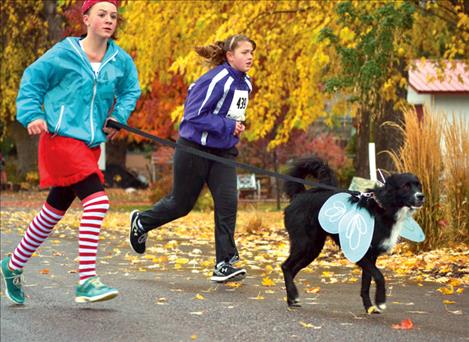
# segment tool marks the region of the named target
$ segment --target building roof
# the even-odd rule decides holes
[[[409,71],[409,84],[419,93],[453,93],[458,94],[465,93],[469,93],[469,67],[464,61],[447,61],[443,70],[438,66],[435,61],[428,61],[416,60]]]

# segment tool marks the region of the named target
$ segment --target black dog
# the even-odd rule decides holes
[[[375,226],[370,247],[362,259],[356,263],[362,270],[361,295],[365,309],[368,313],[374,312],[378,313],[386,308],[385,280],[382,274],[375,264],[378,256],[392,248],[397,242],[404,218],[423,205],[424,197],[419,179],[415,175],[407,173],[393,175],[387,178],[383,187],[368,190],[372,195],[368,197],[352,197],[359,207],[366,209],[375,218]],[[320,254],[328,235],[340,246],[338,234],[329,234],[320,225],[318,218],[319,211],[328,198],[339,192],[315,188],[308,190],[301,184],[295,182],[287,181],[285,185],[285,191],[291,200],[290,205],[284,211],[284,222],[290,238],[290,255],[282,265],[286,288],[288,306],[300,306],[298,291],[294,283],[294,279],[298,272],[307,266]],[[297,160],[288,175],[301,178],[312,176],[321,183],[337,187],[337,181],[334,173],[322,160],[315,158]],[[372,277],[376,284],[375,306],[372,305],[369,293]]]

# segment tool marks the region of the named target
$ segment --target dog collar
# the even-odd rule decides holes
[[[381,203],[377,198],[374,192],[363,192],[358,195],[359,198],[364,197],[370,199],[368,198],[372,198],[381,209],[384,209],[384,207]]]

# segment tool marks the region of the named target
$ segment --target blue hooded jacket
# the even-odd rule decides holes
[[[30,122],[40,118],[46,121],[50,133],[73,138],[84,141],[91,147],[97,146],[106,140],[106,136],[102,130],[106,119],[110,116],[124,124],[135,107],[136,102],[140,95],[140,89],[136,67],[131,57],[111,40],[109,40],[107,49],[98,72],[94,72],[86,55],[79,44],[79,38],[73,37],[68,37],[55,45],[25,70],[21,82],[16,102],[17,110],[17,120],[26,127]]]
[[[245,112],[248,102],[248,97],[252,90],[250,79],[246,74],[231,67],[227,62],[214,68],[202,76],[190,86],[184,109],[184,116],[181,123],[179,132],[181,137],[201,145],[213,148],[225,149],[229,149],[235,146],[239,142],[239,138],[233,135],[236,124],[236,121],[245,121]]]

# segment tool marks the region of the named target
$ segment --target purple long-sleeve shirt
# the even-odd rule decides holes
[[[250,79],[246,74],[231,67],[227,62],[214,68],[203,75],[189,87],[188,95],[186,99],[183,119],[181,123],[179,132],[181,137],[204,146],[222,149],[230,149],[238,143],[239,138],[233,135],[236,123],[236,121],[245,121],[245,112],[248,102],[248,97],[252,90]]]

